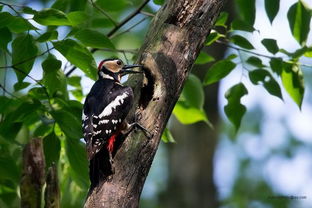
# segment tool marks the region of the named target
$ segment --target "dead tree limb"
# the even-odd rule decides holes
[[[143,80],[133,76],[130,81],[134,86],[134,91],[137,98],[135,113],[139,118],[139,122],[148,129],[153,134],[153,138],[149,140],[140,132],[135,132],[130,134],[116,154],[114,158],[115,172],[111,179],[96,187],[92,191],[89,195],[85,204],[85,208],[98,207],[137,207],[142,189],[160,140],[162,133],[171,114],[173,108],[180,95],[184,82],[218,15],[224,0],[168,0],[153,19],[144,43],[139,53],[139,63],[144,64],[146,77]]]

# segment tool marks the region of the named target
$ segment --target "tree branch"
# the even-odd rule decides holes
[[[91,190],[85,204],[85,208],[96,207],[138,207],[139,199],[144,183],[160,141],[161,136],[175,104],[178,99],[189,72],[212,27],[214,22],[218,16],[223,0],[195,0],[191,1],[183,0],[169,0],[156,15],[151,24],[144,44],[139,53],[139,63],[144,64],[145,77],[130,77],[130,83],[134,88],[136,109],[133,109],[131,116],[135,114],[141,124],[150,131],[153,135],[152,139],[147,139],[142,132],[132,132],[124,142],[114,157],[115,172],[108,180]]]
[[[114,34],[123,26],[128,22],[134,17],[138,14],[140,13],[140,12],[145,6],[149,1],[150,0],[144,0],[144,2],[134,11],[129,15],[122,21],[117,25],[109,32],[108,31],[107,37],[110,38],[111,38],[113,34]],[[68,77],[69,77],[73,71],[78,67],[74,66],[65,74],[67,78]],[[92,54],[93,53],[97,51],[98,50],[100,50],[96,48],[91,49]]]

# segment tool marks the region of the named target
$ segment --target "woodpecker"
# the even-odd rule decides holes
[[[99,78],[92,87],[85,101],[82,114],[82,126],[84,138],[86,142],[87,156],[90,163],[90,176],[91,182],[98,182],[99,177],[107,177],[110,170],[103,170],[106,168],[113,170],[113,157],[112,155],[115,150],[115,142],[119,135],[124,135],[128,133],[136,127],[143,130],[146,136],[150,137],[148,131],[136,122],[131,124],[130,124],[125,120],[133,104],[134,95],[131,87],[123,86],[120,82],[122,76],[131,73],[144,73],[141,72],[130,70],[131,68],[140,67],[142,65],[126,65],[119,59],[106,59],[101,61],[98,67],[98,74]],[[108,153],[110,167],[103,167],[107,154]]]

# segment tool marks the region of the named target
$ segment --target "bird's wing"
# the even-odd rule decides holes
[[[111,136],[115,133],[119,126],[124,120],[129,112],[133,102],[133,93],[131,88],[115,84],[111,89],[105,96],[107,97],[94,96],[90,96],[86,101],[87,108],[92,109],[89,113],[83,114],[83,124],[84,136],[87,143],[87,147],[89,158],[90,158],[99,151]]]

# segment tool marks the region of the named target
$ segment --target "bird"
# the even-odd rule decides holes
[[[105,179],[114,172],[113,161],[113,154],[116,149],[117,138],[118,139],[120,135],[126,135],[135,128],[141,129],[147,137],[151,137],[149,132],[142,126],[136,122],[130,124],[125,120],[133,104],[134,95],[131,87],[121,84],[121,76],[132,73],[144,73],[141,71],[135,71],[130,69],[143,66],[141,65],[125,65],[121,59],[117,58],[110,58],[100,62],[98,66],[98,79],[93,85],[84,102],[82,116],[82,126],[84,139],[86,143],[87,157],[89,161],[89,171],[91,183],[91,187]]]

